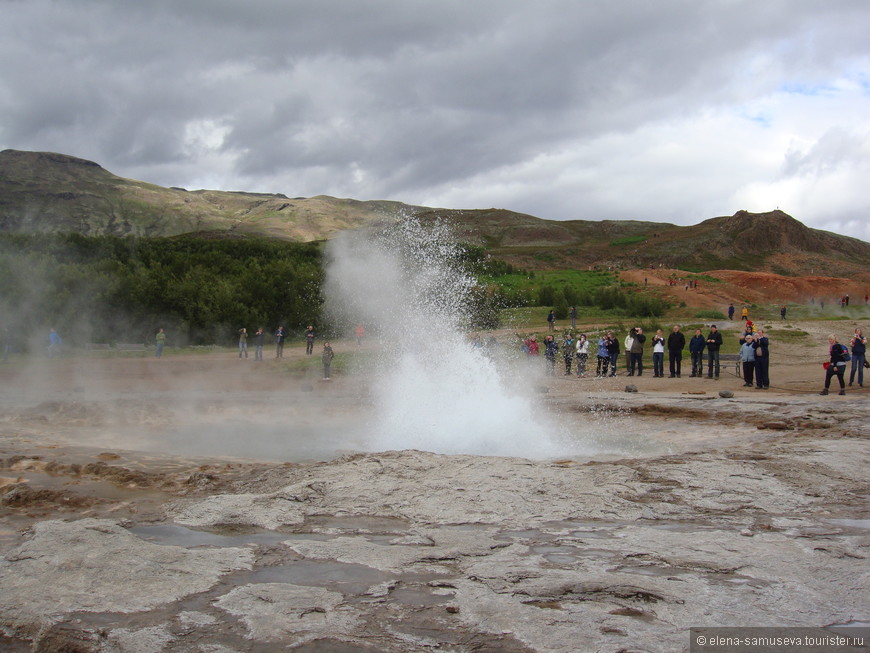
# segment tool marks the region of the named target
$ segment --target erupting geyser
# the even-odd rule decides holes
[[[417,449],[440,453],[460,453],[541,458],[567,454],[564,442],[557,446],[558,434],[527,396],[513,389],[501,372],[510,362],[503,352],[493,355],[473,346],[463,332],[472,317],[470,300],[477,281],[463,269],[459,249],[444,224],[424,225],[413,219],[405,219],[374,233],[346,233],[329,243],[326,292],[329,311],[349,323],[362,322],[377,341],[378,355],[372,378],[376,417],[368,435],[372,450]]]

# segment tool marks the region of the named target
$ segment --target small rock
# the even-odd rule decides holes
[[[718,393],[720,397],[725,398],[732,398],[734,397],[734,393],[732,391],[728,390],[720,390]]]
[[[629,384],[625,386],[625,392],[630,393],[637,393],[638,391],[637,386],[633,384]]]
[[[744,529],[740,531],[740,535],[746,537],[753,537],[754,533],[749,529]]]
[[[449,605],[445,608],[448,613],[454,614],[458,613],[461,609],[457,606]]]
[[[783,430],[791,430],[791,427],[787,423],[779,421],[771,421],[759,425],[758,428],[760,429]]]

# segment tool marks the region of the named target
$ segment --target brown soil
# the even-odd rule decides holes
[[[854,279],[816,276],[788,277],[766,272],[750,272],[730,270],[717,270],[704,272],[703,276],[715,277],[719,282],[698,281],[696,288],[686,289],[685,282],[689,277],[684,271],[668,269],[634,269],[624,271],[619,275],[622,280],[644,286],[646,281],[649,287],[659,290],[674,303],[685,302],[687,306],[694,308],[724,310],[732,301],[739,313],[742,304],[807,303],[811,301],[824,301],[830,305],[835,304],[841,296],[848,294],[852,302],[863,303],[863,298],[870,288],[870,277]],[[668,285],[671,279],[683,279],[677,286]]]

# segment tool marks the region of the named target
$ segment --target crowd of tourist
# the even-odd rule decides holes
[[[644,375],[644,350],[651,344],[653,378],[665,378],[665,353],[668,361],[667,378],[681,378],[684,353],[688,351],[690,366],[689,377],[719,380],[721,371],[720,351],[723,345],[723,335],[714,323],[706,332],[698,327],[688,341],[680,325],[674,325],[666,336],[660,328],[648,339],[641,326],[631,328],[622,342],[612,329],[598,334],[590,334],[569,329],[560,340],[548,333],[544,341],[545,370],[548,376],[555,376],[558,358],[564,361],[564,376],[605,378],[617,376],[620,354],[624,355],[624,374],[631,377]],[[742,378],[744,387],[765,390],[770,389],[770,340],[764,329],[756,327],[744,305],[741,311],[742,331],[738,337],[738,373]],[[823,395],[828,394],[831,382],[836,377],[840,387],[839,395],[845,394],[847,369],[849,373],[848,386],[864,387],[864,369],[870,366],[866,358],[866,338],[859,327],[844,345],[833,334],[829,338],[829,361],[824,364],[826,374]],[[529,357],[539,356],[540,348],[533,334],[522,340],[521,351]],[[556,331],[552,310],[548,316],[548,330]],[[732,318],[735,310],[733,304],[727,309]],[[785,319],[786,307],[780,309],[781,319]],[[576,317],[572,314],[572,327],[576,325]]]

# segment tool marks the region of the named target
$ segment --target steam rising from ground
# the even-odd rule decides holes
[[[372,377],[376,419],[369,432],[371,447],[376,450],[413,448],[440,453],[459,453],[543,458],[567,453],[554,441],[555,431],[536,411],[533,402],[504,378],[501,372],[509,358],[488,355],[487,350],[474,347],[463,332],[470,319],[471,296],[477,282],[461,266],[460,253],[445,224],[423,225],[411,218],[376,233],[347,233],[329,243],[326,291],[329,311],[351,325],[360,321],[377,340],[378,355]]]

